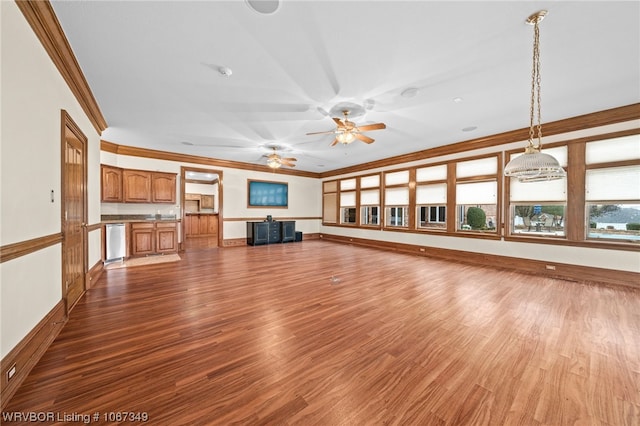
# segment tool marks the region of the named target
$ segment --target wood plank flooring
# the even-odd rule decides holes
[[[107,271],[74,309],[66,326],[5,409],[5,413],[19,411],[90,414],[100,413],[100,424],[117,424],[103,417],[108,412],[145,412],[151,425],[373,425],[640,425],[640,291],[557,280],[365,248],[314,240],[278,245],[188,251],[180,262]]]

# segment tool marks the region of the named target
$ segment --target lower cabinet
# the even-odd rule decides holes
[[[175,253],[178,251],[177,222],[135,222],[131,224],[131,256],[140,256],[167,253]]]
[[[218,233],[218,214],[205,214],[189,213],[185,215],[184,222],[185,236],[189,237],[194,236],[216,236]]]
[[[266,222],[247,222],[247,244],[255,246],[256,245],[291,242],[295,240],[295,221],[276,221]]]

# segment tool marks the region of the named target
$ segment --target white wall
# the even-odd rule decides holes
[[[2,1],[0,5],[1,70],[0,83],[1,104],[0,119],[0,246],[20,242],[61,232],[61,109],[66,110],[88,139],[88,219],[90,224],[100,222],[99,136],[37,38],[14,2]],[[61,270],[61,244],[0,264],[0,356],[4,357],[62,298]],[[91,267],[100,260],[99,232],[92,232],[89,238],[88,262]],[[50,197],[51,189],[56,194],[53,204]]]
[[[320,226],[320,232],[342,236],[440,248],[544,261],[551,263],[561,263],[633,272],[640,273],[640,253],[631,251],[555,245],[524,243],[500,240],[493,240],[389,231],[381,231],[335,226]],[[456,159],[517,148],[524,148],[525,141],[497,147],[493,147],[402,164],[341,176],[334,176],[325,180],[333,180],[375,172]],[[564,141],[592,135],[603,134],[640,127],[640,120],[633,121],[577,131],[545,138],[544,143]]]

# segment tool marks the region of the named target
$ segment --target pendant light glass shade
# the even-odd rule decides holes
[[[515,177],[521,182],[533,182],[554,180],[566,177],[566,173],[559,163],[553,156],[541,152],[542,146],[541,142],[542,136],[540,96],[540,81],[539,24],[545,16],[548,11],[542,10],[530,16],[526,22],[534,26],[533,62],[531,92],[529,141],[524,154],[513,159],[505,166],[504,173],[505,177]],[[534,126],[534,112],[537,105],[537,122]],[[537,139],[537,145],[533,144],[534,134]]]
[[[532,182],[553,180],[565,178],[566,174],[565,170],[561,167],[556,159],[551,155],[543,153],[537,148],[531,146],[526,148],[525,153],[515,158],[508,163],[504,170],[504,175],[508,177],[515,177],[521,182]]]

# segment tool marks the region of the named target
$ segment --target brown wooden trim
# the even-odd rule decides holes
[[[16,0],[16,4],[23,14],[44,48],[62,76],[96,130],[99,135],[103,132],[108,126],[77,61],[69,43],[49,1],[38,1]]]
[[[634,159],[630,160],[624,160],[611,162],[601,163],[597,163],[586,165],[586,169],[592,170],[593,169],[610,168],[615,167],[636,166],[640,165],[640,159]]]
[[[567,223],[565,230],[566,238],[570,241],[580,242],[585,240],[585,195],[585,158],[586,144],[583,142],[568,144],[568,164],[566,168],[567,176],[567,197],[565,216],[572,219]]]
[[[320,238],[329,241],[358,245],[386,250],[444,259],[449,261],[479,265],[500,269],[505,269],[542,276],[581,282],[588,282],[622,286],[640,289],[640,274],[632,272],[559,263],[472,252],[400,243],[382,241],[326,234],[321,234]],[[555,270],[547,269],[547,266],[554,266]]]
[[[0,363],[1,378],[0,379],[1,387],[0,398],[2,402],[2,410],[25,379],[36,364],[59,333],[66,321],[64,301],[60,300],[46,316],[6,355]],[[7,378],[7,373],[15,364],[16,374],[9,381]]]
[[[209,166],[230,168],[263,172],[274,173],[274,170],[265,165],[260,165],[235,161],[217,159],[213,158],[148,149],[114,144],[114,143],[101,140],[101,150],[118,154],[123,155],[171,161],[197,164]],[[289,175],[316,178],[320,177],[319,173],[280,168],[275,173],[282,175]]]
[[[86,275],[85,279],[87,290],[93,287],[98,280],[102,274],[104,270],[104,264],[100,259],[94,266],[90,268]]]
[[[87,225],[86,228],[87,232],[91,232],[96,230],[100,230],[103,225],[104,227],[104,223],[100,222],[96,223]]]
[[[246,246],[246,238],[235,238],[233,239],[227,239],[223,240],[222,247],[231,247]]]
[[[285,221],[306,220],[321,220],[321,216],[315,217],[289,217],[273,216],[273,219],[277,221]],[[240,217],[238,218],[225,218],[224,221],[235,222],[260,221],[265,220],[265,217]]]
[[[103,151],[112,153],[117,154],[118,152],[119,145],[118,145],[114,143],[103,140],[101,140],[100,143],[100,150]]]
[[[0,263],[20,257],[60,243],[62,242],[62,232],[53,234],[24,241],[10,244],[0,247]]]
[[[353,166],[324,172],[320,174],[320,178],[326,178],[346,174],[365,171],[381,167],[385,167],[447,155],[502,145],[519,141],[527,140],[529,136],[529,128],[523,128],[517,130],[437,147]],[[544,125],[545,136],[549,136],[596,127],[628,121],[640,118],[640,103],[629,105],[579,116],[548,123]]]

